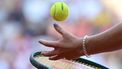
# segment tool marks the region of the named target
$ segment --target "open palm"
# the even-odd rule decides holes
[[[83,56],[82,45],[82,38],[79,38],[75,36],[68,32],[67,32],[59,26],[56,24],[54,24],[54,27],[56,31],[62,35],[62,39],[56,41],[52,41],[40,40],[39,42],[44,45],[48,47],[52,47],[55,49],[52,51],[41,53],[45,56],[48,56],[51,60],[55,60],[65,58],[70,60],[71,59],[75,59],[81,56],[82,54]]]

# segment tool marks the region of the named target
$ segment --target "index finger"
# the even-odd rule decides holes
[[[58,42],[56,41],[51,41],[41,40],[38,42],[48,47],[54,47],[55,48],[59,46]]]

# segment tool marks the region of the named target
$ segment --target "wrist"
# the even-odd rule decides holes
[[[95,36],[87,36],[87,38],[85,39],[85,46],[84,47],[85,47],[85,50],[83,49],[83,45],[84,45],[83,43],[84,43],[83,41],[84,37],[81,39],[81,49],[82,49],[82,55],[88,56],[89,57],[89,55],[94,54],[95,53],[95,47],[96,47],[95,43],[96,43],[95,38],[96,38]],[[84,50],[84,51],[83,51]]]
[[[90,36],[85,35],[83,38],[82,42],[82,46],[83,52],[86,57],[89,57],[88,50],[88,44],[87,46],[88,42],[88,37]]]
[[[86,43],[87,45],[87,51],[90,55],[93,54],[97,53],[97,48],[96,50],[97,47],[95,46],[99,46],[99,40],[97,40],[97,36],[95,35],[91,35],[93,36],[88,36],[87,39]]]

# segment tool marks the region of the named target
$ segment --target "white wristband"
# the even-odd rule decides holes
[[[86,41],[88,36],[86,34],[83,38],[83,42],[82,40],[83,44],[82,42],[83,46],[82,44],[83,49],[83,53],[84,53],[86,57],[90,57],[87,52],[86,45]]]

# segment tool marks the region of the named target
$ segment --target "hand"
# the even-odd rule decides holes
[[[75,36],[70,33],[69,33],[64,30],[59,26],[56,24],[54,24],[54,27],[56,31],[62,35],[62,39],[56,41],[52,41],[40,40],[39,42],[44,45],[48,47],[52,47],[55,49],[53,51],[45,52],[41,53],[45,56],[48,56],[50,58],[48,59],[55,60],[62,59],[63,58],[71,60],[71,59],[75,59],[81,56],[82,54],[83,56],[82,45],[82,38],[79,38]]]

